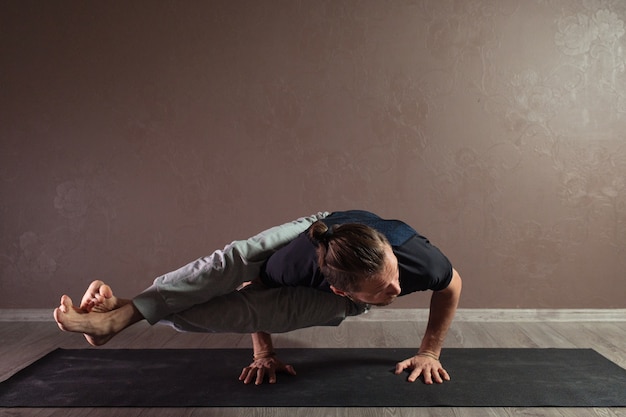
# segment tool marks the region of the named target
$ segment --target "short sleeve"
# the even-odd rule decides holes
[[[401,245],[393,248],[394,253],[397,257],[400,271],[400,283],[402,290],[401,295],[405,295],[413,292],[429,290],[437,291],[447,288],[452,278],[452,266],[449,260],[438,248],[433,245],[424,237],[418,234]]]

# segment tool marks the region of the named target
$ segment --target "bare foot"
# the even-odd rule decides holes
[[[120,331],[143,318],[134,306],[130,300],[120,299],[114,296],[110,287],[101,281],[93,281],[83,297],[80,307],[75,307],[69,296],[63,294],[59,307],[55,309],[53,315],[60,329],[64,331],[83,333],[88,343],[94,346],[100,346],[106,343]]]
[[[111,287],[99,280],[95,280],[90,284],[81,301],[80,309],[86,312],[108,312],[116,309],[122,306],[125,300],[121,300],[114,296]]]
[[[107,313],[88,312],[82,309],[75,307],[70,297],[64,294],[61,298],[60,306],[54,310],[54,317],[60,329],[64,331],[83,333],[89,343],[94,346],[99,346],[104,344],[110,340],[115,334],[107,323],[106,317]]]

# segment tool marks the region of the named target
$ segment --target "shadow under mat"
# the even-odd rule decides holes
[[[426,385],[420,380],[414,383],[406,382],[407,375],[393,375],[395,363],[415,355],[415,349],[371,348],[347,349],[279,349],[279,358],[295,366],[298,376],[279,374],[277,384],[245,385],[237,379],[241,370],[251,362],[251,349],[57,349],[0,384],[0,407],[440,407],[626,407],[626,371],[591,349],[478,349],[462,348],[444,349],[441,360],[453,379],[443,384]]]

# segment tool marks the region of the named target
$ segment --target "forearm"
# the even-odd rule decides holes
[[[434,292],[431,299],[429,318],[427,327],[418,353],[439,357],[447,334],[456,312],[460,297],[462,284],[460,277],[457,272],[453,269],[453,278],[449,286],[444,290]]]
[[[256,332],[251,334],[253,347],[253,356],[255,360],[260,358],[264,358],[274,356],[275,352],[274,351],[271,334],[263,332]]]
[[[427,327],[418,353],[414,356],[396,364],[395,374],[399,374],[408,368],[411,372],[407,380],[413,382],[422,375],[426,384],[439,383],[450,380],[450,376],[442,366],[439,358],[444,341],[457,309],[461,291],[461,278],[454,269],[452,280],[446,289],[434,292],[431,298],[430,312]]]

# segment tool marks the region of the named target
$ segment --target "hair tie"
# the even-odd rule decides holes
[[[330,241],[331,240],[333,235],[333,231],[331,227],[328,227],[325,231],[319,234],[317,240],[319,244],[321,244],[327,248],[328,248]]]

